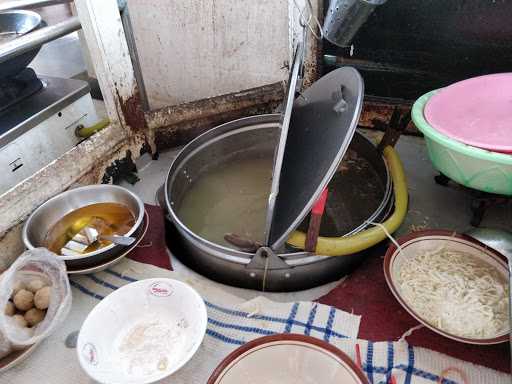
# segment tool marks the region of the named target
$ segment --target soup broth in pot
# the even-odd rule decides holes
[[[208,241],[234,249],[239,249],[224,239],[225,235],[232,233],[251,241],[262,244],[264,240],[265,221],[271,184],[273,156],[271,152],[263,152],[258,155],[254,152],[252,157],[232,158],[209,167],[201,173],[186,191],[177,210],[178,216],[184,225],[195,233]],[[385,188],[376,171],[369,161],[353,150],[349,150],[343,160],[329,185],[329,195],[320,230],[321,236],[341,236],[351,231],[367,219],[377,208],[384,193]],[[298,228],[304,232],[308,231],[309,217],[307,217]]]
[[[272,156],[239,159],[232,162],[222,163],[212,167],[204,172],[192,185],[185,194],[178,210],[178,215],[181,221],[192,231],[205,239],[220,245],[234,247],[223,239],[227,233],[235,233],[240,236],[258,242],[263,242],[267,207],[271,185],[272,167]]]

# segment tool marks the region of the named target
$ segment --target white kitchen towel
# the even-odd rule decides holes
[[[309,335],[328,341],[354,358],[356,342],[360,345],[362,366],[372,384],[385,384],[392,373],[400,384],[430,384],[439,382],[439,373],[448,368],[456,368],[464,372],[471,384],[510,384],[510,376],[482,367],[451,358],[429,350],[410,347],[404,342],[375,343],[357,340],[360,317],[327,306],[311,302],[277,303],[261,297],[248,301],[238,298],[213,285],[207,279],[184,277],[177,273],[129,260],[125,261],[105,271],[93,275],[72,277],[73,306],[70,316],[61,329],[41,344],[27,360],[0,376],[0,384],[50,383],[55,384],[72,384],[92,383],[81,369],[76,356],[76,350],[67,348],[64,343],[67,336],[74,331],[78,330],[89,312],[102,298],[121,286],[140,279],[156,277],[168,277],[183,281],[194,287],[204,298],[208,312],[208,330],[202,345],[190,362],[178,372],[161,382],[171,384],[204,384],[211,373],[221,360],[237,347],[248,341],[266,335],[285,332]],[[441,382],[447,384],[464,384],[455,372]]]
[[[0,376],[0,384],[50,383],[55,384],[71,384],[92,383],[79,366],[76,350],[67,348],[64,343],[68,335],[78,330],[92,308],[104,297],[119,287],[137,280],[156,277],[166,277],[183,281],[196,289],[205,301],[209,317],[207,333],[201,347],[191,361],[178,372],[161,382],[176,384],[204,384],[217,365],[232,351],[249,340],[266,335],[286,332],[308,334],[328,340],[356,339],[359,327],[360,317],[323,305],[310,302],[277,303],[261,297],[248,301],[227,293],[204,278],[183,278],[177,273],[126,259],[110,269],[91,275],[77,276],[70,278],[73,289],[73,303],[71,312],[61,329],[44,341],[27,360]]]

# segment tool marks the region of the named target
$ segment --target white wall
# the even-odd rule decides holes
[[[143,77],[151,109],[188,102],[234,92],[277,82],[287,79],[287,68],[283,67],[290,58],[293,29],[293,0],[129,0],[128,4]]]

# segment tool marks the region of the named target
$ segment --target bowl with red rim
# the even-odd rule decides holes
[[[398,278],[402,265],[409,259],[421,252],[433,251],[442,247],[447,250],[464,252],[492,267],[494,267],[504,281],[508,281],[508,270],[507,259],[501,254],[475,239],[469,236],[448,230],[425,230],[411,233],[398,239],[401,250],[393,244],[388,248],[384,260],[384,273],[387,284],[395,298],[407,312],[426,327],[443,336],[464,343],[483,345],[496,344],[509,341],[509,328],[490,337],[482,338],[471,338],[446,331],[424,319],[404,297],[399,284]]]
[[[183,282],[166,278],[154,278],[137,281],[126,285],[109,294],[91,311],[81,327],[77,342],[77,353],[79,362],[82,368],[95,382],[113,384],[148,384],[161,380],[177,371],[189,361],[197,351],[206,333],[207,319],[206,307],[202,298],[193,288]]]
[[[245,344],[237,349],[225,358],[212,374],[207,383],[212,384],[253,384],[268,383],[291,384],[319,384],[332,383],[355,384],[369,384],[368,380],[360,368],[344,353],[329,343],[309,336],[294,334],[277,334],[256,339]]]

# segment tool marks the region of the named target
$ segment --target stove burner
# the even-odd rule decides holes
[[[461,187],[471,192],[472,197],[471,208],[473,215],[471,219],[470,224],[475,227],[479,227],[488,208],[498,205],[505,205],[511,202],[511,198],[507,196],[494,194],[476,190],[465,187]],[[434,177],[436,183],[442,186],[448,186],[452,183],[459,185],[443,174],[440,174]]]
[[[38,79],[33,69],[30,68],[26,68],[14,77],[5,78],[0,80],[0,113],[6,110],[13,105],[30,96],[42,89],[44,85],[42,81]]]

